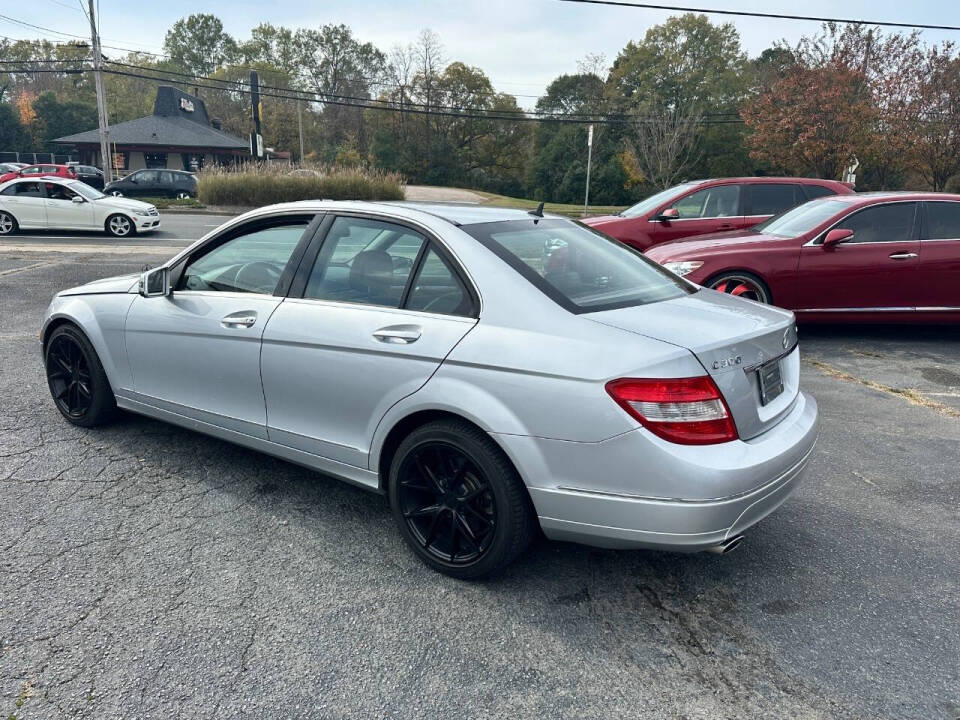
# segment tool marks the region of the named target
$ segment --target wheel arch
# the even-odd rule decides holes
[[[122,216],[130,222],[132,227],[131,231],[127,237],[134,235],[137,229],[136,222],[131,213],[123,210],[111,210],[105,217],[103,221],[103,231],[110,234],[109,225],[111,218],[118,216]]]
[[[504,454],[522,480],[523,474],[509,451],[490,430],[461,413],[449,409],[431,408],[414,410],[394,421],[390,427],[381,434],[381,439],[376,443],[375,452],[371,458],[370,468],[377,470],[379,481],[379,490],[386,493],[388,489],[389,471],[397,449],[405,437],[419,427],[438,420],[456,420],[471,425],[485,434]]]

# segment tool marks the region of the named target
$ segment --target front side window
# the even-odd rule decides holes
[[[154,170],[149,170],[136,173],[133,177],[134,180],[139,183],[152,183],[157,181],[158,172]]]
[[[814,199],[838,194],[834,189],[820,185],[803,185],[803,191],[808,199]]]
[[[41,174],[44,170],[40,167],[29,167],[22,170],[21,173],[23,175],[32,175]]]
[[[88,200],[96,200],[106,197],[105,194],[87,184],[80,182],[74,182],[68,187]]]
[[[960,202],[927,202],[927,214],[928,226],[926,237],[933,240],[950,239],[960,239]]]
[[[4,189],[2,194],[8,196],[14,196],[23,198],[30,197],[40,198],[44,197],[40,182],[18,182]]]
[[[778,214],[798,204],[800,200],[798,196],[799,190],[795,185],[789,184],[755,184],[751,186],[750,195],[751,215],[773,215]]]
[[[178,290],[257,293],[266,294],[274,293],[283,272],[307,226],[307,220],[297,220],[255,229],[232,238],[204,254],[188,262],[177,285]]]
[[[692,188],[697,183],[684,183],[659,192],[622,211],[620,215],[627,218],[642,216]]]
[[[56,183],[45,183],[47,199],[72,202],[73,197],[77,196],[76,192],[64,185]]]
[[[696,287],[674,276],[642,255],[614,240],[571,221],[546,219],[538,222],[531,220],[504,221],[465,226],[461,228],[494,252],[509,265],[557,303],[574,313],[591,312],[650,303],[682,296],[694,292]]]
[[[689,219],[729,217],[739,214],[740,185],[731,185],[715,186],[698,191],[679,200],[673,205],[679,212],[680,219]]]
[[[305,298],[375,305],[396,308],[400,306],[407,283],[426,238],[418,232],[404,226],[378,220],[339,216],[330,227],[309,278],[304,294]]]
[[[855,234],[845,243],[905,242],[912,239],[916,203],[892,203],[869,207],[853,214],[835,226],[835,229],[851,229]]]

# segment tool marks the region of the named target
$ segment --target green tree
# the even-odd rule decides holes
[[[7,151],[28,151],[30,144],[30,137],[21,123],[16,109],[11,104],[0,103],[0,149]]]
[[[174,64],[185,71],[200,76],[207,76],[226,64],[234,61],[238,54],[237,42],[224,30],[222,21],[213,14],[193,14],[175,22],[165,36],[164,49]]]
[[[88,104],[76,102],[60,102],[53,93],[44,93],[33,102],[35,117],[33,123],[33,135],[37,144],[48,150],[57,148],[51,141],[59,137],[89,130],[96,127],[98,122],[96,108]]]

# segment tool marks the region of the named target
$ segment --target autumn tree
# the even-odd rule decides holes
[[[222,22],[216,15],[200,13],[177,20],[166,34],[164,42],[164,49],[173,63],[185,71],[201,76],[209,75],[221,67],[235,60],[238,54],[237,43],[225,30]]]
[[[953,45],[946,44],[941,47],[930,48],[924,58],[920,82],[917,92],[918,119],[915,145],[911,150],[911,157],[915,168],[934,191],[944,190],[950,178],[960,173],[960,57],[954,54]]]

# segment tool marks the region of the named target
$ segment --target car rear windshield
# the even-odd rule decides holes
[[[504,221],[470,225],[461,228],[495,253],[546,295],[571,312],[578,313],[592,312],[651,303],[674,298],[695,292],[696,287],[668,272],[638,252],[608,237],[570,220],[556,219],[531,220]]]
[[[847,203],[838,200],[826,199],[824,200],[813,200],[771,218],[766,221],[755,226],[754,231],[785,238],[795,238],[807,233],[824,223],[847,207]]]

